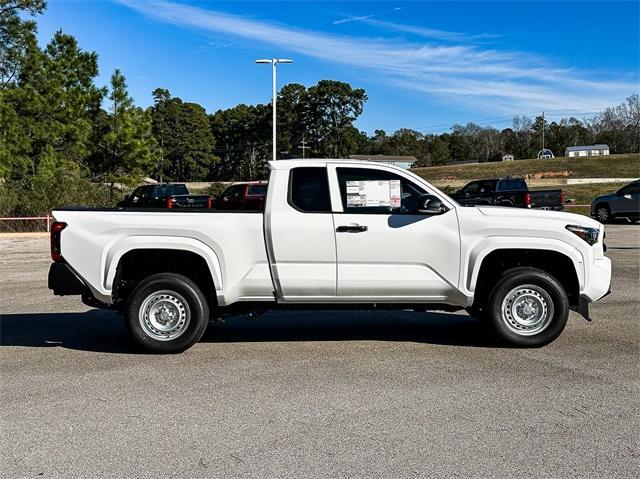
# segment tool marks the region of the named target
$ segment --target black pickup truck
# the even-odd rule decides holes
[[[498,179],[485,179],[470,182],[461,189],[450,194],[449,196],[464,206],[486,205],[557,210],[562,210],[564,201],[563,193],[561,189],[547,190],[536,190],[530,191],[523,178],[500,178]]]
[[[190,194],[185,184],[169,183],[146,185],[138,187],[133,192],[118,203],[118,207],[129,208],[212,208],[212,199],[210,195],[204,194]]]

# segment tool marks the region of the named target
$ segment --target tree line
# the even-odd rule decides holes
[[[153,105],[146,109],[138,107],[129,94],[124,74],[115,69],[108,86],[97,86],[98,54],[83,50],[74,37],[59,30],[42,49],[37,43],[35,16],[46,10],[45,0],[0,0],[0,189],[0,213],[31,214],[65,203],[80,202],[113,204],[115,185],[133,186],[146,176],[167,181],[220,181],[262,178],[266,173],[266,164],[271,158],[271,104],[241,105],[208,114],[202,106],[174,97],[165,87],[153,90]],[[339,81],[321,80],[315,85],[287,84],[278,92],[278,149],[280,157],[347,157],[352,154],[414,155],[418,166],[429,166],[457,160],[495,161],[507,152],[524,159],[536,156],[544,127],[546,146],[561,155],[567,145],[608,143],[613,153],[640,152],[640,103],[637,93],[630,96],[626,102],[584,121],[574,118],[548,123],[523,116],[514,117],[513,126],[502,130],[476,124],[454,125],[450,131],[436,136],[405,128],[390,134],[378,129],[370,136],[353,126],[363,111],[368,96],[364,90]]]

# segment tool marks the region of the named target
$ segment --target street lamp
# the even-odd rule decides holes
[[[272,158],[274,161],[277,160],[276,153],[276,103],[277,97],[276,74],[276,65],[279,63],[293,63],[293,60],[287,59],[259,59],[255,61],[255,63],[266,64],[270,63],[272,66],[273,91],[272,102]]]

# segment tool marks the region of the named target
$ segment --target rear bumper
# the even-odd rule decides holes
[[[86,285],[70,267],[65,263],[52,263],[48,275],[48,287],[53,291],[55,295],[63,296],[68,295],[85,295],[89,292],[89,288]]]

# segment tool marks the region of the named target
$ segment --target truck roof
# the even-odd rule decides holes
[[[407,171],[392,164],[361,160],[356,160],[345,158],[298,158],[296,159],[286,159],[274,161],[270,161],[269,165],[271,169],[290,169],[297,166],[323,166],[329,163],[343,163],[348,164],[382,166],[393,168],[393,169]]]

